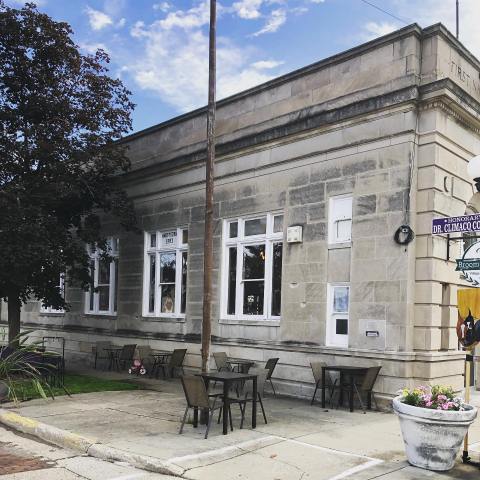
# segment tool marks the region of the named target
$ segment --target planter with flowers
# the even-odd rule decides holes
[[[401,394],[393,400],[393,408],[399,418],[408,462],[415,466],[431,470],[440,471],[450,470],[454,465],[458,452],[469,427],[477,415],[477,409],[470,405],[464,404],[462,399],[455,396],[452,387],[436,386],[429,387],[419,387],[412,390],[404,389]]]

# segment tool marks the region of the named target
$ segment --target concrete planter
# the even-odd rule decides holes
[[[476,417],[478,409],[467,404],[464,411],[443,411],[411,406],[401,402],[399,396],[393,400],[393,408],[399,418],[408,461],[412,465],[434,471],[445,471],[453,468],[456,457],[469,427]]]

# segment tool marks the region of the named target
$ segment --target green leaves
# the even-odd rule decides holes
[[[46,307],[65,308],[65,302],[58,288],[58,277],[66,272],[68,281],[79,281],[81,287],[86,287],[90,276],[84,244],[103,241],[102,220],[107,215],[116,216],[120,225],[128,229],[135,229],[135,217],[132,204],[115,181],[119,174],[128,171],[130,164],[124,147],[116,141],[131,130],[131,112],[134,106],[130,99],[130,93],[119,80],[108,77],[108,55],[100,50],[94,55],[82,55],[71,38],[72,30],[68,24],[54,21],[30,3],[19,9],[10,8],[0,0],[0,212],[0,297],[26,299],[31,296],[38,298]]]

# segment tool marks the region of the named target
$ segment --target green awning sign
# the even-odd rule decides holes
[[[467,271],[480,270],[480,259],[478,258],[474,258],[472,259],[458,259],[456,260],[457,264],[456,271]]]

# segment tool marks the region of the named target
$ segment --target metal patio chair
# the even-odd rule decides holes
[[[171,355],[165,360],[157,363],[156,368],[162,368],[165,379],[167,376],[167,372],[172,379],[174,377],[174,373],[176,369],[180,369],[182,371],[182,375],[184,375],[183,363],[188,349],[174,349]]]
[[[264,393],[264,389],[268,374],[268,370],[264,368],[251,368],[248,373],[257,376],[257,401],[260,405],[265,423],[267,425],[267,420],[263,403]],[[245,417],[247,403],[253,402],[253,384],[252,380],[247,380],[245,383],[243,398],[241,396],[235,399],[231,399],[229,403],[238,403],[241,411],[241,421],[240,428],[243,428]]]
[[[322,388],[323,374],[323,368],[328,365],[324,362],[311,362],[310,364],[315,382],[315,388],[314,393],[311,400],[311,405],[313,405],[317,391],[317,390]],[[332,406],[332,401],[335,388],[338,380],[332,381],[332,376],[331,378],[330,372],[326,371],[325,385],[329,392],[330,403]]]
[[[217,371],[232,371],[232,368],[228,361],[228,357],[226,353],[227,352],[215,352],[212,354],[217,368]]]
[[[108,360],[110,359],[109,352],[104,349],[108,348],[112,348],[112,343],[109,341],[99,341],[93,346],[92,347],[92,353],[94,357],[94,367],[96,370],[97,366],[97,361],[100,360]]]
[[[115,362],[118,370],[125,369],[130,366],[133,362],[137,345],[135,344],[128,344],[123,346],[118,355]]]
[[[364,414],[366,413],[366,410],[362,395],[366,396],[370,395],[375,404],[375,407],[378,411],[378,406],[373,392],[373,388],[375,384],[377,378],[382,367],[380,366],[376,366],[374,367],[369,367],[366,374],[361,379],[361,383],[354,382],[354,390],[357,395],[359,401]],[[344,391],[349,390],[350,386],[349,384],[345,384],[340,386]]]
[[[268,372],[266,380],[269,381],[273,391],[274,396],[276,396],[276,394],[272,381],[272,375],[275,368],[279,360],[279,358],[272,358],[268,359],[265,365],[265,368]]]
[[[180,427],[179,434],[182,434],[189,408],[195,408],[208,410],[208,421],[204,439],[207,439],[211,425],[214,412],[218,409],[222,410],[223,407],[222,402],[217,405],[217,400],[222,397],[219,394],[209,395],[204,382],[202,378],[197,376],[182,376],[181,380],[187,404]],[[232,431],[233,429],[230,406],[229,408],[230,427]]]

